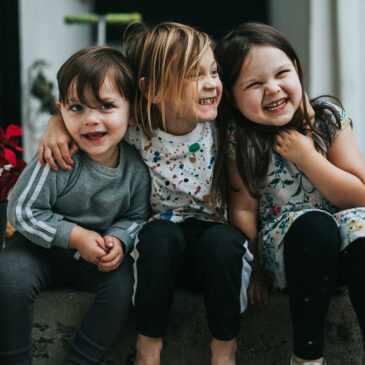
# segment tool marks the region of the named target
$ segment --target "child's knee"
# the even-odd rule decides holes
[[[145,255],[149,257],[168,257],[173,256],[177,251],[177,254],[182,254],[185,247],[185,241],[184,236],[179,226],[175,222],[156,220],[149,223],[143,228],[138,237],[139,239],[136,249],[140,255]]]
[[[311,255],[333,255],[337,256],[340,249],[340,233],[337,225],[332,216],[324,212],[318,211],[314,211],[302,215],[293,223],[285,239],[285,248],[294,246],[304,254]]]
[[[196,250],[198,258],[206,258],[206,260],[217,265],[224,265],[236,262],[234,261],[242,262],[242,258],[246,251],[245,245],[247,238],[242,233],[232,226],[221,224],[211,228],[208,233],[204,235],[198,244]]]

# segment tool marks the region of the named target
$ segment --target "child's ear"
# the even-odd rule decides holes
[[[128,125],[132,126],[133,125],[135,124],[135,121],[133,117],[131,116],[128,121]]]
[[[141,92],[147,100],[151,97],[149,94],[147,79],[144,77],[142,77],[139,81],[139,88]],[[151,102],[153,104],[159,104],[161,100],[160,94],[158,92],[158,94],[153,96]]]
[[[60,111],[61,111],[61,107],[63,105],[59,102],[61,101],[56,101],[56,104]]]

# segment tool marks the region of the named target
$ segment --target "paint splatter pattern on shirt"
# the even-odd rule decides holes
[[[213,175],[213,169],[216,153],[216,143],[214,122],[199,123],[195,129],[187,135],[179,136],[172,135],[160,130],[156,130],[156,135],[150,138],[145,136],[141,128],[137,125],[129,127],[125,138],[127,142],[135,146],[149,168],[151,179],[151,203],[154,214],[153,219],[165,219],[180,222],[188,218],[195,218],[210,221],[217,221],[211,202],[211,187]]]

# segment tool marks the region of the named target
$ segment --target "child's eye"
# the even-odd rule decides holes
[[[284,76],[290,71],[286,69],[285,69],[283,70],[282,70],[276,74],[276,77]]]
[[[104,110],[108,109],[112,109],[113,108],[113,104],[109,103],[103,103],[100,108],[100,109],[104,109]]]
[[[219,70],[215,69],[214,70],[213,69],[211,73],[213,77],[218,76],[218,71]]]
[[[261,85],[261,82],[254,82],[250,84],[245,88],[247,89],[259,86]]]
[[[78,104],[73,104],[75,105],[71,105],[69,109],[72,111],[76,111],[75,112],[82,110],[82,106]]]

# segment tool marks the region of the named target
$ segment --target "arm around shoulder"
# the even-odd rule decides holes
[[[72,139],[67,129],[66,128],[61,115],[53,116],[49,119],[47,128],[40,141],[38,152],[38,159],[42,166],[44,166],[46,162],[50,165],[53,170],[58,171],[58,165],[63,169],[70,170],[74,163],[71,157],[78,149],[76,144],[72,143]]]

